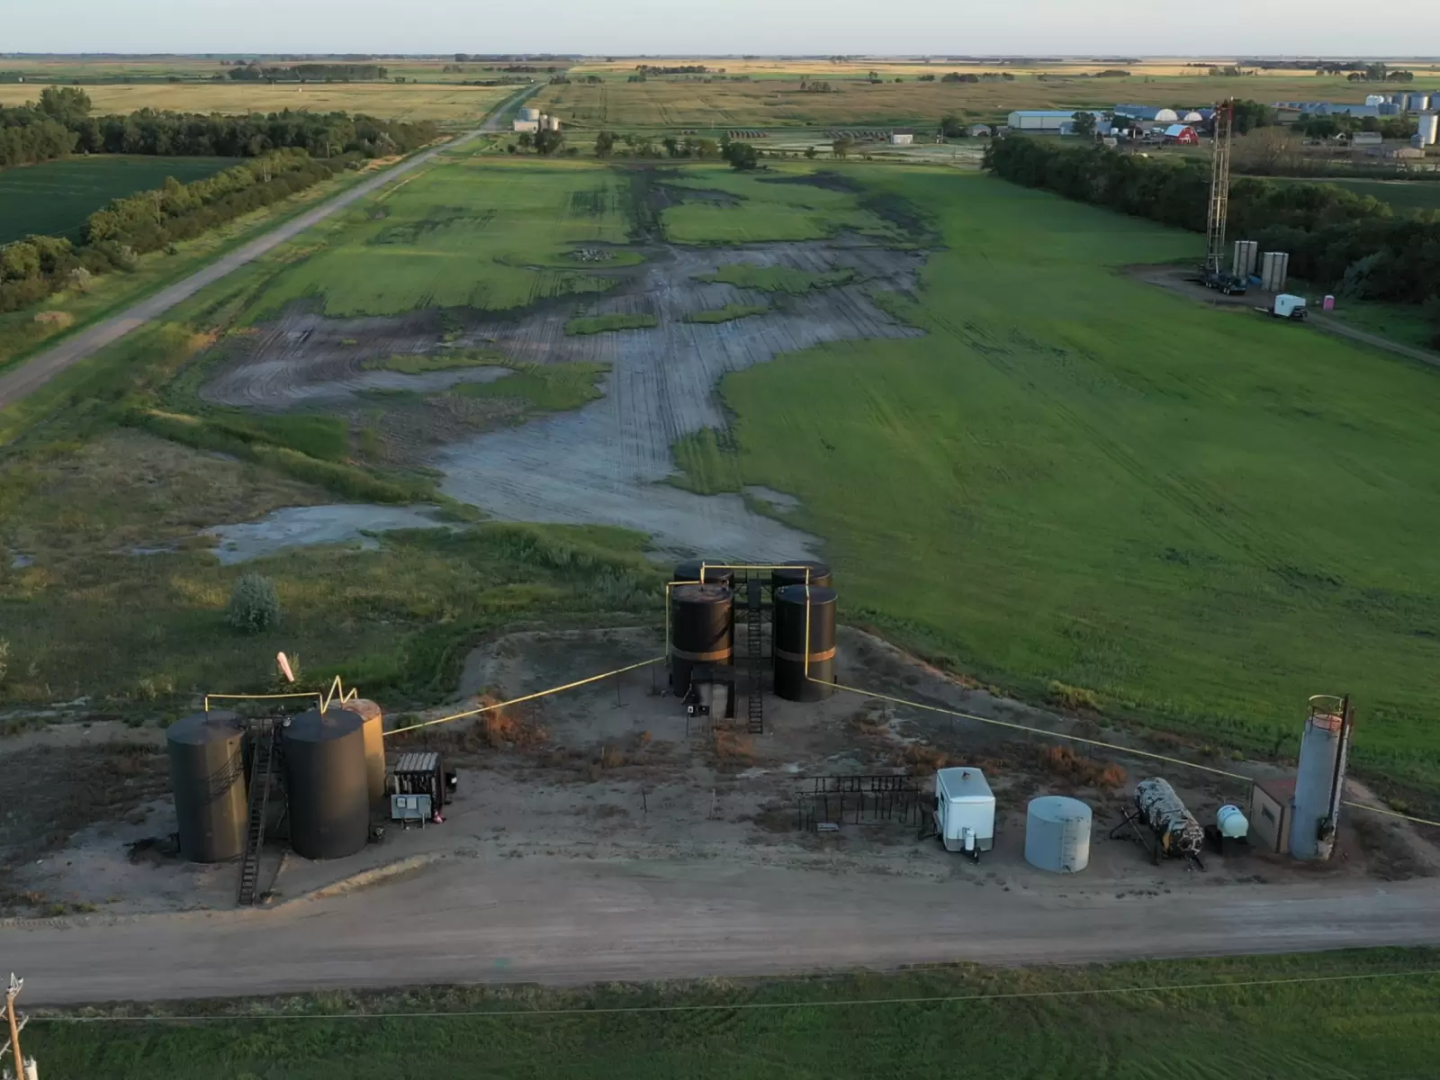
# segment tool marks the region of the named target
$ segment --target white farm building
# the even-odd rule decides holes
[[[1013,131],[1042,132],[1058,133],[1073,121],[1076,111],[1040,110],[1021,110],[1009,113],[1008,126]]]
[[[914,132],[909,129],[896,129],[891,132],[889,139],[890,145],[903,146],[913,145],[914,141]]]

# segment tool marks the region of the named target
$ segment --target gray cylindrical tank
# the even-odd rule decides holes
[[[520,109],[518,115],[522,121],[538,121],[541,115],[539,110],[535,108],[526,107]]]
[[[671,687],[676,694],[685,695],[690,689],[692,669],[698,665],[731,665],[733,660],[733,599],[731,589],[723,585],[695,584],[677,586],[671,590]]]
[[[1417,131],[1422,146],[1428,146],[1435,145],[1437,141],[1437,130],[1440,130],[1440,119],[1434,111],[1421,112],[1418,121]]]
[[[353,699],[345,703],[344,708],[359,715],[363,721],[362,736],[365,750],[369,798],[372,804],[380,800],[385,792],[386,761],[383,734],[383,714],[377,703],[367,699]]]
[[[1040,869],[1058,873],[1074,873],[1084,870],[1088,865],[1093,816],[1090,808],[1079,800],[1061,796],[1044,796],[1032,800],[1028,805],[1025,840],[1025,857],[1027,862]]]
[[[370,805],[362,716],[350,710],[331,706],[324,714],[314,709],[294,717],[284,729],[283,742],[292,846],[298,855],[311,859],[343,858],[360,851],[368,841]]]
[[[836,627],[837,593],[833,589],[822,586],[788,585],[777,590],[774,597],[774,693],[786,700],[808,702],[821,700],[831,695],[833,687],[824,684],[834,681],[834,660],[836,653]],[[809,650],[808,679],[806,672],[806,627],[807,605],[809,616]]]
[[[185,716],[167,729],[166,739],[182,857],[196,862],[209,863],[236,858],[243,854],[248,813],[247,790],[244,765],[244,729],[237,712],[217,710]]]
[[[1308,718],[1302,738],[1291,821],[1289,844],[1291,856],[1299,859],[1312,860],[1320,858],[1320,825],[1329,816],[1332,791],[1343,724],[1340,715],[1326,712],[1315,712]]]
[[[772,570],[771,579],[772,588],[777,590],[790,585],[806,585],[831,587],[833,584],[831,568],[825,563],[813,561],[797,561],[786,565],[794,568]],[[808,580],[806,572],[807,567],[809,571]]]
[[[702,565],[709,563],[704,570],[704,583],[723,585],[733,587],[734,574],[732,570],[720,568],[713,564],[723,561],[719,559],[707,560],[694,559],[680,562],[675,565],[672,580],[679,582],[699,582]]]

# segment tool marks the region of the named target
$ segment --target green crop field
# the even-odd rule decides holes
[[[1359,195],[1369,196],[1391,205],[1397,213],[1415,211],[1440,211],[1440,183],[1429,181],[1402,181],[1351,179],[1340,178],[1321,181],[1338,185]],[[1307,182],[1303,180],[1294,180],[1295,184]]]
[[[846,190],[843,183],[829,187],[793,182],[797,173],[762,176],[737,174],[726,168],[701,166],[688,169],[678,178],[667,177],[665,186],[680,189],[683,193],[714,194],[722,198],[688,198],[665,209],[662,220],[667,238],[684,243],[742,243],[750,241],[823,239],[845,229],[888,243],[903,243],[906,238],[879,214],[862,204],[862,190]],[[778,273],[780,277],[796,282],[806,275]]]
[[[76,237],[86,218],[114,198],[160,187],[170,175],[183,183],[206,177],[236,164],[228,159],[186,157],[174,158],[119,155],[102,155],[58,160],[36,165],[0,170],[0,244],[31,234]]]
[[[1314,1080],[1415,1080],[1432,1075],[1440,1041],[1433,1019],[1440,1008],[1440,970],[1431,950],[1381,950],[1315,956],[1144,963],[1077,969],[1007,970],[967,967],[901,974],[583,990],[445,988],[359,996],[332,992],[309,998],[132,1007],[119,1013],[85,1010],[82,1015],[206,1015],[207,1022],[60,1022],[36,1016],[26,1030],[24,1048],[35,1055],[48,1080],[166,1076],[167,1080],[284,1076],[289,1080],[364,1080],[398,1076],[701,1078],[872,1078],[947,1074],[963,1059],[965,1074],[1009,1080],[1170,1080],[1229,1080],[1238,1075]],[[538,1009],[576,1010],[558,1015],[526,1015]],[[1189,987],[1113,993],[1134,987]],[[498,1011],[500,1015],[438,1015],[479,1011]]]

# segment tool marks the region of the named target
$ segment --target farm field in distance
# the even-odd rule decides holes
[[[233,166],[236,162],[222,158],[98,155],[90,157],[79,156],[0,171],[0,245],[30,234],[64,236],[74,240],[87,217],[113,199],[162,186],[168,176],[186,184]]]

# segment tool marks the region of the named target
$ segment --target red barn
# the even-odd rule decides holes
[[[1169,126],[1164,131],[1163,135],[1165,144],[1188,145],[1198,145],[1200,140],[1194,128],[1185,124],[1174,124]]]

